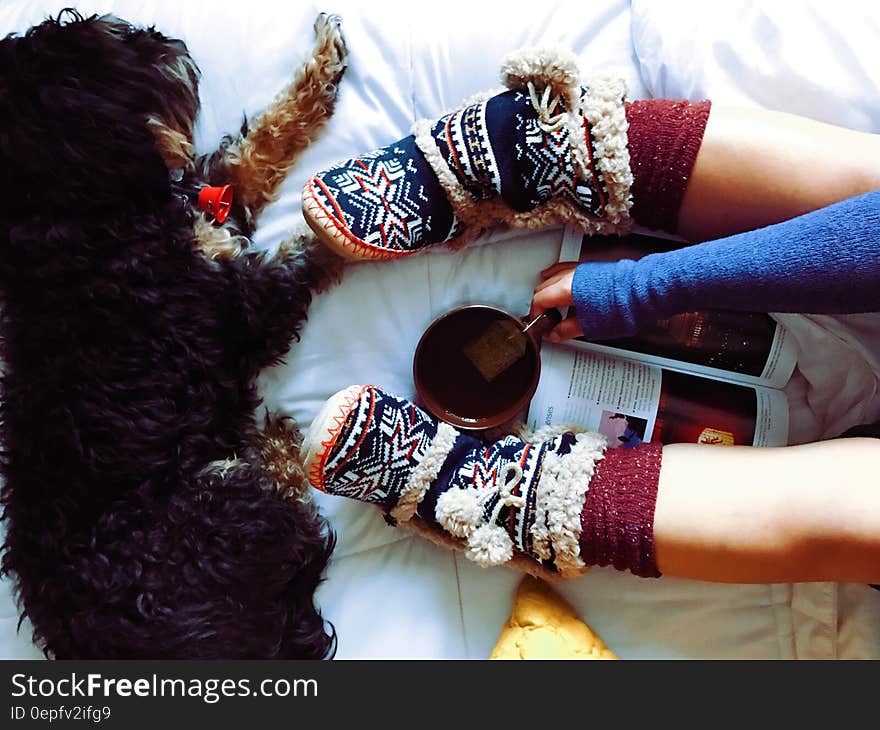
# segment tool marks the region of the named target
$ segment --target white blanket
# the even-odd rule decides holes
[[[438,6],[408,2],[256,3],[111,0],[80,2],[82,11],[108,11],[183,38],[203,71],[198,144],[208,150],[222,133],[237,130],[243,111],[253,117],[273,98],[311,46],[311,24],[319,9],[341,13],[351,55],[336,114],[323,138],[308,152],[260,223],[258,244],[273,248],[299,220],[299,189],[308,175],[332,163],[405,136],[415,118],[437,116],[474,92],[497,87],[499,60],[509,51],[528,45],[551,44],[573,49],[585,71],[616,68],[627,81],[631,98],[668,94],[784,109],[880,132],[880,71],[860,65],[857,58],[874,58],[880,14],[866,20],[836,3],[833,14],[817,3],[810,11],[762,11],[751,3],[728,3],[731,18],[702,3],[630,3],[620,0],[485,4],[457,0]],[[434,317],[463,302],[485,302],[525,312],[539,270],[557,259],[560,230],[549,230],[529,237],[500,233],[501,240],[453,254],[444,250],[393,263],[351,265],[341,284],[315,302],[303,338],[284,365],[264,374],[261,383],[266,403],[308,424],[328,395],[351,383],[372,382],[403,395],[412,395],[411,358],[420,333]],[[880,594],[863,586],[830,584],[734,586],[670,579],[642,580],[610,570],[593,570],[585,579],[561,585],[562,591],[615,652],[624,658],[880,658]],[[318,600],[339,633],[338,657],[487,657],[510,610],[517,574],[504,568],[481,569],[458,556],[385,525],[375,509],[353,502],[318,494],[320,504],[339,534],[339,544]],[[800,342],[811,345],[789,392],[798,439],[813,438],[872,414],[877,417],[878,330],[870,316],[857,321],[795,322]],[[0,657],[35,656],[26,626],[16,635],[16,614],[7,580],[0,592]],[[9,0],[0,6],[0,34],[22,30],[70,2]]]

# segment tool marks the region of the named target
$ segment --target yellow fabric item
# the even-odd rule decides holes
[[[517,590],[511,615],[501,632],[499,639],[489,658],[494,660],[567,659],[619,659],[576,613],[564,599],[545,582],[528,575],[522,580]]]

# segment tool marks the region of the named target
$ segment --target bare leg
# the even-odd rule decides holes
[[[819,581],[880,583],[880,488],[875,479],[880,470],[880,441],[873,439],[844,439],[784,448],[712,447],[693,445],[664,446],[654,521],[654,541],[658,567],[663,574],[711,581],[749,583]]]
[[[859,132],[784,113],[757,109],[734,109],[713,106],[679,214],[679,233],[694,242],[717,238],[783,221],[856,195],[880,188],[880,135]]]

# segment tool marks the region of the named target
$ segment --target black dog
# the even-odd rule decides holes
[[[314,596],[334,544],[333,534],[302,492],[295,433],[278,420],[257,429],[255,377],[261,369],[282,359],[304,319],[313,291],[326,281],[331,265],[323,248],[305,237],[293,237],[271,258],[242,250],[261,210],[330,114],[346,61],[337,18],[319,16],[315,51],[279,99],[238,138],[226,138],[217,153],[194,160],[191,136],[198,109],[198,70],[182,42],[108,16],[83,18],[73,10],[0,42],[0,283],[4,371],[2,394],[3,498],[7,530],[2,569],[15,576],[21,608],[46,654],[59,658],[327,657],[336,638],[315,607]],[[233,212],[222,227],[195,207],[201,185],[235,184]]]

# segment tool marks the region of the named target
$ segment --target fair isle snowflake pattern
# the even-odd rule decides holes
[[[339,221],[344,229],[368,246],[383,250],[411,251],[427,244],[446,241],[453,236],[457,227],[457,221],[430,167],[411,136],[389,146],[341,163],[313,178],[312,195],[324,214]]]
[[[324,463],[322,481],[333,486],[329,491],[335,494],[378,505],[387,511],[396,506],[415,467],[422,461],[437,433],[437,422],[423,411],[411,403],[372,387],[366,387],[350,410]]]

